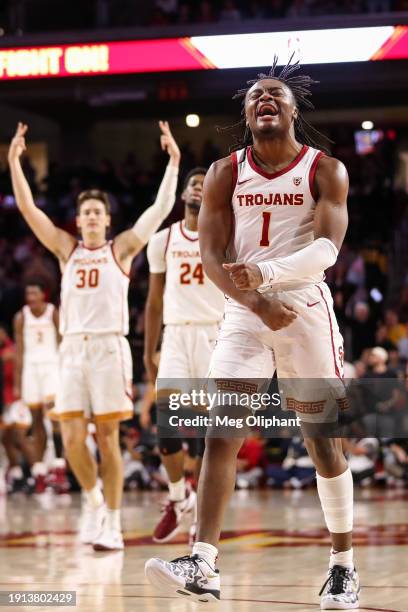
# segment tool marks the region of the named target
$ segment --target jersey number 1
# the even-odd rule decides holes
[[[270,225],[271,213],[269,212],[263,212],[262,215],[263,216],[262,231],[260,243],[260,246],[267,247],[270,245],[269,236],[269,229]]]

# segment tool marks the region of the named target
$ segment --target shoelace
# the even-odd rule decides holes
[[[329,584],[329,593],[335,595],[344,593],[346,583],[349,578],[349,571],[346,567],[336,565],[329,570],[328,578],[327,579],[320,590],[319,595],[322,594],[327,584]]]

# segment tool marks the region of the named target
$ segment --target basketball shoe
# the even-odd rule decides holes
[[[123,538],[121,531],[115,529],[108,525],[106,519],[103,524],[102,529],[99,534],[93,542],[93,549],[96,551],[116,551],[124,549],[124,545]]]
[[[158,558],[152,558],[147,561],[145,565],[145,574],[150,583],[157,588],[174,594],[183,598],[203,603],[211,602],[220,600],[220,581],[219,570],[213,568],[203,559],[196,555],[177,558],[172,561],[168,562]]]
[[[81,543],[86,544],[93,544],[101,532],[106,513],[106,509],[105,504],[101,504],[99,507],[95,508],[88,502],[84,500],[82,504],[81,518],[80,521],[79,538]]]
[[[359,598],[360,586],[359,577],[356,569],[351,570],[338,564],[329,569],[327,579],[322,588],[319,594],[321,597],[321,609],[326,610],[344,610],[355,609],[359,607]]]
[[[183,520],[185,517],[194,511],[197,497],[195,492],[189,488],[186,488],[186,498],[182,501],[177,501],[168,500],[162,510],[163,515],[155,529],[153,535],[153,542],[162,543],[170,541],[179,531]]]

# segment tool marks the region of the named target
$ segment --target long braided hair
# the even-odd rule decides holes
[[[247,81],[248,87],[240,89],[234,94],[233,99],[242,99],[242,105],[241,120],[237,123],[226,128],[221,128],[222,131],[232,131],[239,127],[244,132],[240,136],[234,135],[235,141],[229,150],[234,151],[249,146],[253,144],[253,137],[250,129],[245,120],[245,104],[246,96],[250,88],[261,79],[275,79],[280,81],[286,85],[292,93],[298,110],[298,114],[294,121],[295,136],[298,141],[328,153],[329,147],[332,142],[329,138],[315,128],[303,117],[303,110],[313,110],[314,106],[310,98],[312,94],[311,89],[312,84],[319,83],[307,75],[293,75],[301,68],[299,59],[292,64],[294,54],[293,52],[287,64],[279,71],[277,70],[278,60],[278,56],[274,55],[274,60],[271,68],[268,74],[261,73],[257,75],[257,78]]]

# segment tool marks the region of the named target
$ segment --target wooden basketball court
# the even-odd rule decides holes
[[[123,514],[125,531],[126,549],[124,553],[95,553],[88,547],[77,543],[76,536],[80,502],[79,495],[56,497],[48,494],[29,498],[19,495],[0,499],[0,590],[76,590],[78,605],[74,609],[82,612],[189,611],[197,609],[197,605],[156,591],[146,582],[143,569],[145,560],[153,555],[169,559],[188,553],[186,532],[179,535],[175,543],[157,546],[151,542],[150,535],[159,514],[159,506],[166,494],[134,492],[126,495]],[[320,609],[318,593],[324,580],[327,567],[329,544],[316,492],[236,491],[228,511],[219,562],[222,582],[222,603],[207,605],[207,609],[223,612],[249,611],[303,612]],[[355,516],[355,552],[363,588],[360,609],[387,612],[408,612],[408,491],[357,490]],[[24,610],[57,609],[48,607],[19,607]]]

